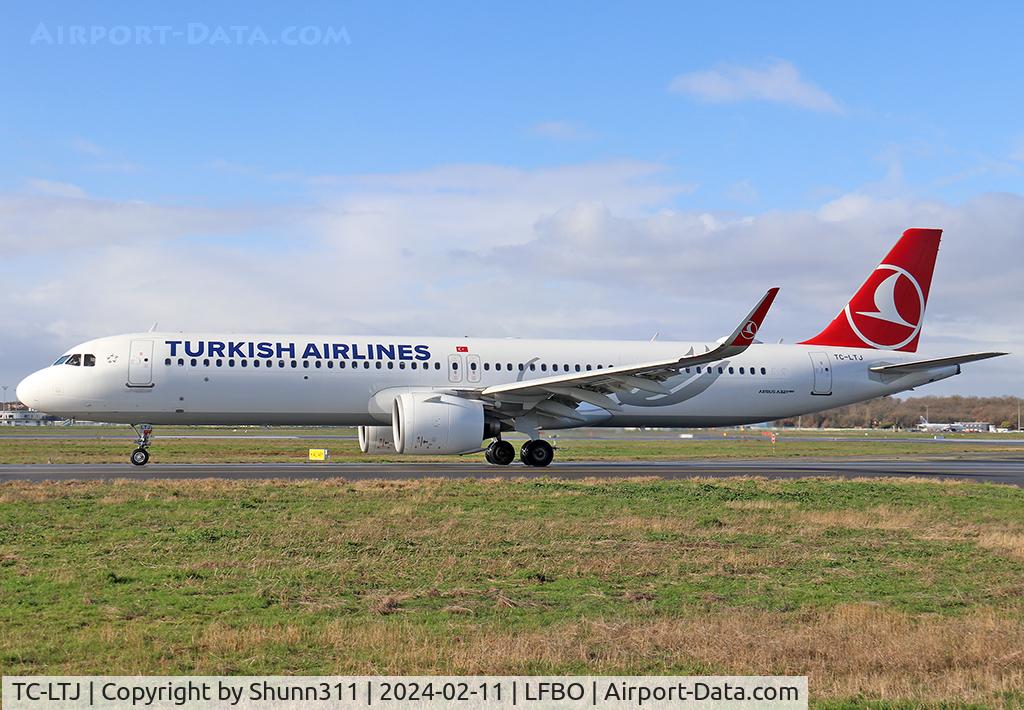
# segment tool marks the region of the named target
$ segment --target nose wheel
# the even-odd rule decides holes
[[[140,466],[145,466],[148,462],[150,457],[148,450],[153,432],[153,426],[146,424],[141,425],[132,425],[138,436],[136,443],[138,447],[130,454],[130,460],[133,465]]]
[[[537,439],[525,442],[520,451],[520,458],[523,463],[530,466],[541,467],[546,467],[553,461],[554,455],[554,449],[548,442],[540,439]]]

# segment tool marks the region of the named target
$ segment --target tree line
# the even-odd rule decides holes
[[[986,422],[1001,428],[1017,429],[1018,425],[1018,414],[1021,398],[1006,396],[1000,397],[928,396],[903,399],[887,396],[864,402],[797,417],[782,419],[776,423],[781,426],[826,427],[915,428],[922,416],[932,423],[974,422]]]

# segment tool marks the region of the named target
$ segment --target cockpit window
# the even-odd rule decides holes
[[[67,358],[65,365],[80,366],[81,364],[81,358],[80,354],[74,354]]]
[[[70,356],[65,355],[57,359],[53,364],[53,366],[61,365],[65,363],[69,358]]]
[[[85,354],[83,358],[83,365],[87,367],[95,366],[96,360],[94,354]]]

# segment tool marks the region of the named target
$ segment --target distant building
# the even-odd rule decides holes
[[[34,426],[51,425],[62,420],[57,417],[25,408],[20,409],[0,411],[0,425],[7,426]]]

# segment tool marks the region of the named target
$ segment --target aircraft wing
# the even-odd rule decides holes
[[[871,367],[870,371],[883,374],[902,374],[932,369],[945,366],[962,364],[1001,356],[1009,354],[1004,352],[981,352],[954,356],[887,365],[883,365]]]
[[[753,341],[779,289],[771,287],[728,337],[724,338],[718,346],[697,354],[692,349],[676,358],[527,380],[487,387],[479,393],[483,398],[508,400],[534,404],[550,399],[555,400],[537,407],[553,415],[575,418],[573,410],[575,404],[584,402],[610,410],[619,410],[618,404],[608,396],[618,391],[639,390],[657,394],[668,394],[669,390],[664,386],[663,381],[677,374],[681,369],[717,361],[738,355],[746,350]]]

